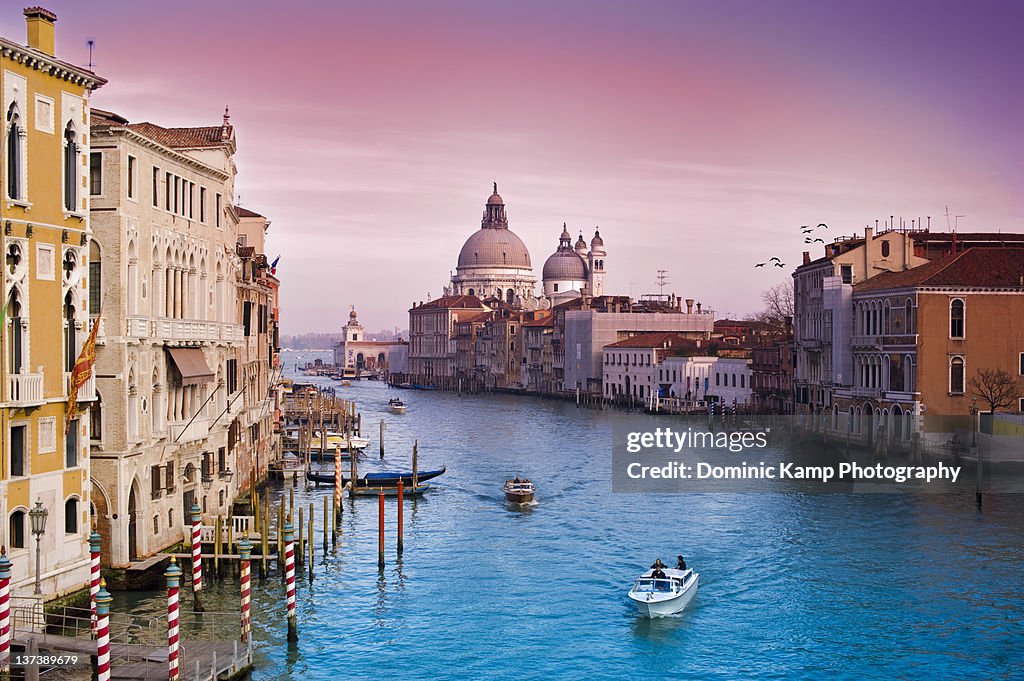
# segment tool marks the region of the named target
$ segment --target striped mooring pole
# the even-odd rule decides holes
[[[179,681],[179,590],[182,572],[181,568],[176,564],[176,560],[173,556],[169,565],[164,574],[167,581],[167,600],[168,614],[167,629],[168,651],[168,681]]]
[[[90,555],[90,608],[91,630],[92,636],[95,637],[96,633],[97,616],[96,611],[96,599],[100,586],[100,565],[101,537],[98,532],[94,531],[89,535]]]
[[[284,525],[283,533],[285,545],[285,563],[287,610],[287,625],[288,629],[287,642],[297,642],[296,597],[294,539],[294,529],[289,518]]]
[[[6,554],[6,548],[2,547],[0,551],[0,674],[6,674],[10,668],[10,640],[11,636],[10,617],[10,593],[11,563]]]
[[[335,516],[340,515],[343,489],[342,464],[340,445],[337,445],[335,450],[334,467],[334,498]],[[339,518],[335,517],[332,520],[332,526],[336,526]],[[349,452],[350,456],[355,456],[350,447]]]
[[[250,634],[250,562],[252,545],[245,534],[239,543],[240,565],[240,579],[241,617],[241,630],[240,639],[244,644],[248,641]]]
[[[100,590],[97,596],[97,668],[96,681],[110,681],[110,654],[109,621],[110,604],[113,599],[105,587],[105,580],[101,580]]]
[[[196,503],[194,503],[191,510],[192,528],[192,546],[193,598],[194,602],[193,607],[194,611],[199,612],[203,611],[201,601],[202,579],[201,512],[200,506]]]

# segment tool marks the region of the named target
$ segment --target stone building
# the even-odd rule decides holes
[[[410,340],[408,354],[408,378],[411,383],[425,387],[457,389],[459,385],[456,364],[454,336],[456,324],[489,309],[474,295],[453,295],[418,304],[409,309]]]
[[[36,573],[46,598],[80,589],[89,579],[90,440],[93,434],[87,409],[95,397],[92,379],[78,390],[76,410],[67,415],[71,372],[98,313],[89,207],[90,159],[89,96],[106,82],[91,72],[55,57],[55,14],[37,7],[26,9],[27,44],[0,37],[0,90],[4,115],[0,247],[3,257],[0,345],[0,445],[3,449],[0,470],[0,539],[12,563],[12,590],[17,596],[32,592]],[[48,512],[42,534],[34,540],[29,512],[37,505]],[[36,540],[40,550],[40,565],[35,562]]]
[[[400,337],[393,340],[369,340],[353,306],[350,311],[348,322],[343,328],[342,340],[334,347],[334,362],[335,366],[353,370],[357,373],[365,371],[376,372],[383,374],[404,374],[406,370],[406,360],[409,344]]]
[[[906,446],[917,431],[929,445],[943,444],[958,431],[971,430],[971,406],[987,411],[985,400],[972,401],[975,395],[970,382],[983,369],[1005,370],[1016,382],[1016,398],[1005,412],[1024,412],[1024,247],[1012,248],[970,248],[907,271],[882,274],[853,286],[852,385],[837,388],[831,414],[832,428],[874,446],[880,439],[889,445]]]
[[[106,332],[97,354],[96,377],[98,397],[93,419],[97,427],[91,439],[93,501],[98,529],[110,542],[104,563],[120,567],[181,541],[193,502],[198,502],[206,518],[227,512],[236,489],[238,418],[247,406],[244,394],[251,381],[241,366],[249,340],[244,334],[237,293],[242,270],[236,248],[238,218],[233,203],[235,137],[226,112],[219,126],[170,128],[150,123],[132,123],[117,114],[94,110],[92,125],[92,217],[100,266],[98,271]]]

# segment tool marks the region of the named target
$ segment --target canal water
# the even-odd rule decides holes
[[[568,402],[511,396],[461,396],[442,392],[399,391],[410,407],[406,415],[387,414],[388,387],[380,382],[361,382],[347,388],[322,380],[358,403],[371,444],[364,470],[376,466],[378,422],[386,421],[384,467],[408,469],[413,441],[419,439],[421,469],[449,466],[427,497],[406,503],[405,553],[399,561],[395,553],[395,501],[387,500],[387,566],[377,570],[377,502],[373,499],[345,500],[343,528],[337,547],[323,554],[319,530],[326,487],[296,487],[296,505],[314,503],[318,528],[314,582],[298,581],[299,644],[287,646],[283,590],[279,576],[254,581],[255,679],[708,678],[1021,678],[1024,646],[1024,496],[989,496],[980,514],[971,495],[737,493],[664,495],[612,494],[610,441],[613,427],[656,427],[660,423],[642,414],[580,409]],[[658,557],[669,563],[680,552],[701,575],[700,593],[680,616],[651,621],[638,618],[624,596],[632,579]],[[505,505],[500,484],[518,473],[538,483],[538,504],[521,511]],[[163,614],[165,601],[160,593],[116,594],[115,609]],[[237,578],[207,584],[207,610],[237,609]],[[312,356],[308,353],[285,353],[288,369]]]

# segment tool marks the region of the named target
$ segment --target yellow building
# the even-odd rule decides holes
[[[89,489],[89,405],[95,393],[92,380],[80,389],[78,407],[65,436],[65,420],[70,370],[90,330],[90,319],[89,268],[89,95],[105,82],[87,70],[55,59],[55,14],[37,7],[26,9],[28,45],[0,36],[0,89],[3,111],[3,148],[0,157],[0,243],[4,257],[2,292],[4,306],[0,371],[0,512],[3,516],[0,538],[13,564],[14,593],[32,592],[36,573],[36,545],[28,512],[39,501],[48,513],[40,541],[41,563],[38,567],[44,599],[79,589],[88,582]]]

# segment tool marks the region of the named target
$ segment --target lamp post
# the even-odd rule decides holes
[[[977,428],[976,429],[977,416],[979,412],[977,405],[977,398],[976,396],[972,398],[970,410],[972,418],[971,422],[972,432],[972,448],[977,446],[976,436]]]
[[[977,398],[976,396],[972,398],[970,411],[971,415],[972,441],[972,449],[976,459],[976,503],[980,510],[982,503],[982,491],[981,487],[982,469],[982,462],[980,450],[977,446],[976,434],[977,432],[976,424],[978,416]]]
[[[48,511],[43,505],[42,499],[38,499],[35,505],[29,512],[32,533],[35,537],[37,546],[36,555],[36,564],[35,585],[34,594],[41,594],[40,576],[41,570],[41,537],[45,530],[46,522],[48,515]]]

